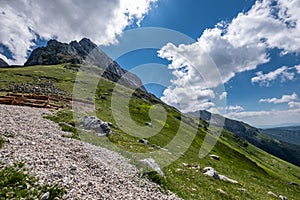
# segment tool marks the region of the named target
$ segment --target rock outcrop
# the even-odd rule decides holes
[[[89,64],[97,66],[99,70],[97,73],[102,76],[114,82],[119,82],[124,85],[135,89],[139,88],[144,91],[146,91],[142,84],[141,80],[135,75],[122,68],[102,51],[98,47],[98,46],[86,38],[84,38],[78,42],[77,41],[73,41],[68,44],[59,42],[55,40],[49,40],[46,47],[40,47],[34,50],[24,65],[26,66],[39,65],[53,65],[65,63],[78,64]],[[121,79],[119,78],[124,77]]]
[[[8,67],[9,66],[4,60],[0,58],[0,68],[4,67]]]
[[[203,169],[203,173],[204,175],[212,177],[217,180],[221,180],[229,182],[234,184],[238,184],[238,181],[234,180],[229,178],[224,175],[218,174],[218,173],[214,168],[210,167],[206,167]]]
[[[160,167],[156,162],[155,160],[151,158],[149,158],[141,160],[141,162],[146,164],[147,165],[153,170],[157,172],[161,177],[165,178],[164,172],[162,171]]]
[[[81,119],[83,128],[90,130],[94,130],[98,136],[107,136],[110,132],[109,122],[105,122],[94,116],[86,116]]]

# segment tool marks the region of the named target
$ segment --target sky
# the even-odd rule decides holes
[[[146,85],[147,89],[168,104],[176,107],[185,113],[203,109],[245,122],[257,127],[275,126],[300,124],[300,0],[294,0],[208,0],[92,0],[88,1],[72,0],[61,1],[31,0],[22,0],[16,1],[0,0],[0,57],[11,64],[23,64],[30,53],[36,47],[45,45],[46,41],[53,38],[63,42],[68,42],[87,37],[100,46],[102,50],[115,59],[124,68],[138,74]]]

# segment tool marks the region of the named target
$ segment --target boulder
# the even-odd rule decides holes
[[[220,177],[218,173],[214,168],[210,167],[206,167],[203,169],[203,173],[204,175],[212,177],[218,180],[220,180]]]
[[[203,174],[207,176],[209,176],[215,178],[217,180],[221,180],[232,183],[236,184],[239,182],[235,180],[229,178],[224,175],[218,174],[218,173],[214,168],[210,167],[205,167],[203,170]]]
[[[93,130],[98,134],[96,135],[103,136],[107,136],[110,132],[109,122],[105,122],[101,120],[95,116],[86,116],[84,117],[83,117],[81,121],[82,121],[82,126],[86,129]]]
[[[146,164],[147,165],[152,169],[158,173],[161,177],[165,178],[165,176],[159,165],[157,164],[155,160],[151,158],[147,158],[147,159],[140,160],[141,162]]]

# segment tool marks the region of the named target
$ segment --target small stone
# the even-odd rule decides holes
[[[188,167],[189,165],[186,163],[182,163],[182,164],[184,167]]]
[[[149,144],[148,140],[144,139],[140,139],[139,142],[145,144],[143,145],[148,145]]]
[[[269,195],[277,198],[278,196],[274,193],[271,191],[270,190],[267,194]]]
[[[288,184],[295,186],[299,186],[299,184],[295,182],[291,182]]]
[[[220,160],[219,156],[212,154],[208,156],[212,157],[211,158],[216,160]]]
[[[50,196],[50,193],[48,192],[44,194],[43,194],[40,200],[48,200]]]
[[[282,199],[280,200],[288,200],[288,198],[284,196],[281,195],[278,197]]]
[[[244,188],[238,188],[238,190],[243,192],[247,194],[248,194],[248,191]]]
[[[219,188],[218,187],[217,191],[223,194],[227,194],[225,191]]]

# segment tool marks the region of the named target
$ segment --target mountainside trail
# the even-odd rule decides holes
[[[57,124],[42,117],[43,114],[51,114],[50,110],[38,108],[0,105],[0,136],[5,137],[6,142],[0,152],[0,165],[11,165],[16,162],[24,162],[26,167],[31,174],[40,179],[41,184],[55,183],[63,186],[67,192],[63,199],[149,199],[180,199],[172,193],[166,194],[162,193],[156,184],[140,177],[137,170],[133,165],[129,164],[127,160],[115,152],[110,151],[104,148],[98,147],[73,139],[62,137],[65,133],[60,128]]]

